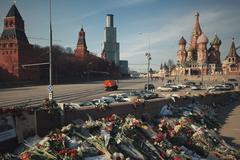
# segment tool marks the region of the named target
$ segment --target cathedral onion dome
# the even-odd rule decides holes
[[[197,44],[202,43],[208,43],[208,39],[204,33],[202,31],[202,34],[198,37],[197,42]]]
[[[183,36],[182,36],[179,41],[179,45],[184,44],[182,45],[186,45],[186,41]]]
[[[221,41],[216,34],[215,35],[211,42],[209,43],[212,45],[221,45]]]

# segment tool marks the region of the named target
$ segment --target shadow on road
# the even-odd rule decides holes
[[[240,129],[239,122],[240,114],[240,110],[236,110],[240,105],[240,101],[237,100],[237,102],[231,103],[230,102],[223,105],[217,106],[217,119],[218,119],[220,123],[220,127],[219,132],[226,142],[239,149],[240,149],[240,135],[239,133],[238,135],[238,130],[236,133],[236,130]],[[236,142],[237,140],[237,144]],[[235,128],[236,127],[238,128]],[[239,132],[240,133],[240,130]]]

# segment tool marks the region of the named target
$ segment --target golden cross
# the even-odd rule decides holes
[[[16,0],[13,0],[13,3],[16,4]]]

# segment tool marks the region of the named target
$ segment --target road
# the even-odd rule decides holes
[[[96,98],[100,98],[102,96],[107,95],[113,92],[107,92],[104,90],[103,83],[102,81],[95,81],[97,82],[92,82],[77,84],[73,84],[55,85],[54,88],[54,99],[59,102],[77,102],[91,100]],[[48,97],[48,92],[47,85],[43,85],[39,86],[32,86],[26,87],[10,88],[0,89],[0,107],[4,107],[24,105],[26,104],[29,106],[39,105],[44,99],[44,98]],[[119,90],[114,92],[123,92],[131,90],[139,89],[143,89],[145,82],[146,84],[146,79],[130,79],[128,80],[119,80]],[[157,85],[161,82],[159,81],[154,81],[154,84]]]
[[[110,92],[105,92],[102,81],[88,82],[84,83],[74,84],[54,85],[54,99],[58,102],[75,102],[86,101],[102,97],[111,93],[115,93],[124,92],[132,90],[143,90],[144,86],[147,82],[147,78],[137,79],[119,80],[119,87],[118,91]],[[0,89],[0,107],[10,107],[26,105],[29,106],[35,106],[41,104],[44,99],[48,96],[48,85],[41,85],[39,86],[33,86],[13,88],[8,88]],[[184,94],[187,92],[191,92],[191,94],[200,93],[205,92],[205,90],[201,91],[190,91],[187,89],[176,92],[179,94]],[[160,80],[149,81],[157,87],[162,85],[164,83]],[[159,94],[165,96],[171,94],[171,93],[168,92]]]
[[[147,82],[146,77],[141,79],[137,79],[119,80],[119,87],[118,91],[110,92],[105,92],[102,81],[88,82],[84,83],[74,84],[54,85],[54,99],[58,102],[75,102],[86,101],[102,97],[102,96],[107,95],[111,93],[115,93],[124,92],[132,90],[142,90]],[[17,88],[8,88],[0,89],[0,107],[11,107],[23,105],[33,106],[41,104],[44,99],[48,96],[48,85],[42,85],[40,86],[19,87]],[[181,95],[188,92],[192,94],[196,94],[205,92],[205,90],[201,91],[190,91],[187,89],[176,92]],[[204,84],[207,85],[215,83],[219,83],[220,80],[214,81],[208,77],[204,76]],[[164,83],[160,80],[149,81],[157,87],[162,85]],[[194,79],[189,79],[199,83],[201,80],[199,77]],[[171,94],[172,93],[159,93],[165,96]],[[179,82],[183,82],[184,77],[181,77]],[[164,82],[168,81],[166,78]],[[239,76],[238,79],[240,80]]]

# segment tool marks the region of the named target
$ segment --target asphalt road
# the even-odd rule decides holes
[[[146,84],[146,79],[131,79],[127,80],[119,80],[119,87],[118,91],[108,92],[104,90],[103,82],[101,81],[92,82],[77,84],[73,84],[55,85],[54,88],[54,99],[58,102],[77,102],[91,100],[97,98],[99,98],[105,95],[116,92],[123,92],[133,90],[140,90],[144,88],[144,84]],[[48,97],[48,86],[46,85],[43,85],[39,86],[32,86],[26,87],[10,88],[0,89],[0,107],[4,107],[24,105],[32,106],[41,104],[41,103],[44,99],[44,98]],[[158,85],[159,81],[154,81],[154,85]]]
[[[113,93],[119,93],[134,90],[143,90],[144,86],[147,82],[146,77],[141,79],[137,79],[119,80],[119,87],[118,91],[108,92],[104,90],[103,82],[99,81],[84,83],[74,84],[54,85],[54,99],[58,102],[76,102],[92,100]],[[48,97],[48,85],[42,85],[40,86],[33,86],[13,88],[8,88],[0,89],[0,107],[11,107],[23,105],[31,106],[35,106],[41,104],[46,97]],[[175,93],[182,95],[188,92],[192,94],[200,93],[205,92],[205,90],[199,91],[191,91],[188,89],[184,89]],[[150,83],[154,84],[156,88],[162,85],[166,80],[163,82],[160,80],[150,80]],[[163,92],[158,94],[161,96],[168,96],[174,92]]]

